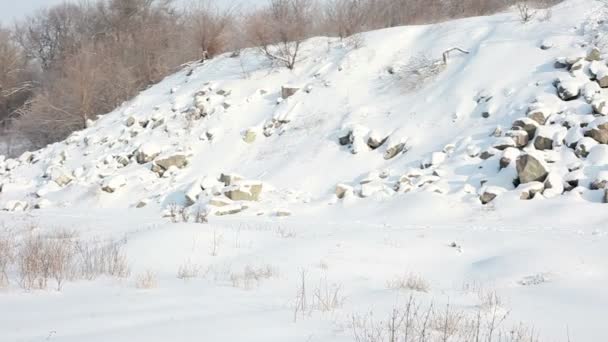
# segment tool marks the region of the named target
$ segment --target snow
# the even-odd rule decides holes
[[[602,321],[608,312],[608,251],[604,191],[589,189],[590,183],[605,176],[608,150],[586,134],[607,122],[593,115],[592,100],[607,98],[608,90],[595,86],[587,69],[602,69],[594,63],[580,62],[585,67],[572,73],[552,66],[560,56],[565,63],[584,55],[601,29],[599,6],[590,0],[568,0],[552,9],[552,19],[522,24],[514,12],[427,25],[394,28],[364,33],[362,47],[355,49],[334,38],[315,37],[302,45],[303,58],[293,71],[272,66],[253,49],[244,50],[239,58],[224,56],[188,66],[65,140],[20,158],[0,161],[0,208],[0,219],[18,242],[32,233],[46,234],[60,230],[75,230],[83,240],[124,239],[131,272],[130,277],[69,281],[60,293],[51,289],[26,291],[18,287],[16,265],[9,270],[11,282],[0,294],[0,305],[12,309],[0,312],[0,333],[6,341],[205,341],[352,341],[352,315],[372,312],[381,319],[410,295],[443,308],[447,304],[473,315],[483,305],[480,293],[494,290],[502,299],[499,310],[511,311],[503,328],[523,322],[534,327],[544,341],[567,341],[567,327],[572,341],[600,341],[608,338]],[[410,88],[411,80],[386,72],[423,53],[438,60],[444,50],[457,46],[471,53],[452,56],[439,73]],[[345,301],[339,306],[294,317],[302,269],[311,293],[324,282],[338,286]],[[527,116],[529,110],[542,110],[546,123],[535,125],[537,135],[555,140],[551,149],[536,151],[533,138],[526,146],[515,146],[511,130],[514,121]],[[547,181],[518,185],[516,158],[530,153],[549,170]],[[387,281],[404,274],[417,274],[430,284],[427,293],[387,287]],[[153,159],[177,154],[189,157],[183,169],[171,168],[158,177]],[[263,192],[257,201],[229,200],[224,193],[238,188],[248,193],[263,184]],[[567,102],[558,98],[554,80],[573,91],[582,87],[582,96]],[[134,283],[147,271],[155,276],[156,287],[144,289]],[[287,83],[303,88],[285,100],[277,101]],[[185,265],[198,271],[190,279],[178,279],[178,270]],[[250,129],[257,132],[254,143],[243,143],[243,133]],[[375,149],[369,147],[370,138],[386,143]],[[496,195],[484,206],[479,199],[485,194]],[[63,187],[49,180],[65,175]],[[100,187],[121,188],[111,194],[100,191]],[[235,183],[227,184],[221,175],[233,176]],[[204,214],[209,223],[195,223]],[[350,133],[352,141],[339,141]]]

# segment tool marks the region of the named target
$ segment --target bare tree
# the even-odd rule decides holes
[[[290,69],[294,69],[297,62],[301,60],[300,55],[300,51],[303,41],[308,38],[313,29],[313,4],[312,0],[270,0],[269,6],[255,13],[249,17],[248,31],[254,46],[258,46],[262,53],[271,60]]]
[[[367,10],[369,1],[363,0],[331,0],[325,5],[324,18],[327,29],[326,30],[343,38],[349,37],[356,33],[361,32],[365,29],[368,22],[368,12]]]
[[[191,5],[186,15],[186,22],[189,27],[193,40],[200,50],[201,61],[203,61],[225,51],[227,44],[227,36],[230,25],[232,25],[236,8],[234,6],[223,9],[209,0],[199,0]]]

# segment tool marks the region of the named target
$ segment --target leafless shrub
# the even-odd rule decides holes
[[[157,274],[149,270],[145,272],[137,275],[135,279],[135,287],[139,289],[149,289],[156,288],[158,285]]]
[[[34,236],[30,236],[23,241],[17,254],[17,263],[19,274],[19,283],[21,287],[27,290],[36,289],[43,289],[47,287],[48,280],[50,276],[49,260],[44,239],[39,235]]]
[[[10,265],[14,262],[15,254],[15,245],[14,238],[8,235],[0,235],[0,287],[6,286],[9,282],[8,269]]]
[[[519,17],[522,22],[522,23],[526,23],[532,20],[536,14],[536,10],[533,9],[528,1],[519,1],[516,5],[516,7]]]
[[[109,241],[98,241],[86,242],[78,241],[76,245],[80,278],[81,277],[85,279],[92,280],[102,275],[124,278],[129,277],[130,271],[126,255],[124,250],[125,240],[116,241],[111,240]]]
[[[217,256],[219,252],[220,247],[223,242],[223,236],[222,234],[217,232],[217,230],[214,230],[210,244],[210,255],[213,256]]]
[[[412,273],[407,273],[407,274],[400,276],[395,277],[387,282],[386,286],[390,289],[397,290],[408,290],[427,293],[430,289],[430,285],[422,276]]]
[[[208,221],[209,211],[205,208],[203,207],[199,207],[196,212],[195,215],[195,222],[198,223],[208,223]]]
[[[299,281],[294,308],[294,321],[297,321],[298,316],[304,316],[309,315],[316,311],[321,312],[332,312],[342,306],[346,299],[342,292],[342,284],[329,283],[327,276],[320,277],[318,284],[310,289],[307,280],[307,272],[303,269],[300,274]]]
[[[424,84],[441,73],[444,70],[446,65],[440,60],[435,60],[423,54],[419,54],[410,58],[410,59],[405,65],[396,67],[394,73],[398,75],[405,89],[411,91],[421,88]]]
[[[188,261],[181,265],[178,270],[177,274],[177,278],[180,279],[185,280],[198,277],[201,271],[201,266],[199,265],[193,264],[189,259]]]
[[[276,276],[276,271],[271,265],[267,265],[257,266],[247,265],[242,272],[238,273],[233,273],[230,275],[230,279],[234,287],[246,289],[250,289],[256,286],[258,286],[261,281]]]
[[[538,342],[538,336],[533,329],[521,324],[511,328],[507,328],[504,323],[509,313],[495,309],[485,314],[479,311],[475,314],[470,314],[463,310],[459,310],[448,303],[445,307],[438,307],[433,304],[423,304],[412,295],[404,305],[395,306],[387,316],[378,318],[372,313],[361,315],[353,315],[350,324],[355,342],[437,342],[460,341],[490,342],[494,341],[509,342]]]

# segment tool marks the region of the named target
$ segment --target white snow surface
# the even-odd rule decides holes
[[[293,71],[271,65],[253,49],[243,51],[240,57],[220,56],[203,64],[189,65],[67,139],[14,160],[0,161],[0,208],[28,205],[23,212],[0,211],[0,219],[15,238],[64,229],[77,231],[82,238],[124,238],[131,274],[129,278],[68,282],[62,291],[46,290],[23,291],[14,280],[0,292],[0,341],[9,341],[277,341],[355,341],[349,325],[353,314],[373,313],[381,320],[411,294],[422,300],[475,313],[482,299],[470,291],[471,284],[501,295],[501,309],[510,312],[504,328],[525,321],[545,341],[608,341],[605,318],[608,314],[608,212],[603,190],[591,190],[586,187],[608,170],[607,145],[595,145],[588,156],[578,156],[570,146],[604,121],[592,117],[591,95],[565,102],[557,97],[553,81],[570,77],[574,88],[591,82],[585,70],[573,73],[553,67],[557,58],[585,55],[595,36],[603,10],[594,0],[568,0],[553,8],[551,18],[522,24],[513,12],[430,25],[392,28],[363,34],[363,46],[356,49],[340,39],[317,37],[304,43],[301,60]],[[522,151],[509,146],[504,153],[495,148],[509,136],[492,136],[498,126],[507,132],[514,121],[524,117],[535,101],[552,113],[539,131],[546,137],[559,140],[550,150],[536,151],[532,140]],[[550,182],[579,179],[578,187],[562,193],[563,183],[531,200],[520,200],[521,189],[532,189],[532,184],[515,186],[517,156],[529,152],[550,169]],[[325,280],[340,287],[345,301],[331,312],[314,311],[294,321],[294,308],[302,270],[306,270],[311,289]],[[442,52],[456,46],[470,53],[452,55],[443,71],[411,90],[407,74],[392,75],[387,69],[403,70],[409,60],[422,54],[440,60]],[[235,215],[209,216],[209,223],[174,223],[164,216],[171,207],[188,205],[187,197],[197,201],[189,210],[207,209],[210,199],[229,204],[220,211],[240,210]],[[222,193],[224,184],[219,182],[221,174],[238,174],[242,185],[263,185],[259,202],[229,201]],[[409,272],[429,281],[427,293],[390,289],[386,281]],[[160,159],[186,155],[188,164],[156,172],[154,162],[139,164],[135,158],[139,147]],[[234,280],[248,268],[269,266],[273,276],[244,287]],[[157,286],[150,289],[135,288],[136,276],[149,270],[157,277]],[[192,280],[176,279],[177,270],[187,262],[204,270]],[[61,168],[72,179],[62,187],[50,179],[47,171]],[[498,197],[484,207],[478,199],[484,189],[495,189]],[[281,87],[292,84],[301,90],[281,102]],[[389,138],[375,150],[366,145],[370,134],[376,139]],[[353,130],[353,146],[341,146],[340,139]],[[343,199],[335,198],[338,183],[349,189]],[[596,96],[608,96],[608,90],[586,85]],[[385,160],[390,149],[401,144],[403,151]],[[512,159],[507,168],[498,167],[502,156]],[[111,194],[102,190],[103,184],[121,188]],[[245,141],[247,131],[256,132],[253,141]],[[14,266],[8,272],[13,280],[18,272]],[[488,159],[479,158],[483,151],[492,152]],[[550,40],[549,50],[539,47]]]

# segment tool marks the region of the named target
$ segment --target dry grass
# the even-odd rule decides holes
[[[135,287],[138,289],[149,289],[156,288],[158,285],[157,274],[149,270],[146,271],[146,272],[139,274],[135,277]]]
[[[388,314],[379,318],[371,312],[363,315],[352,315],[350,326],[355,342],[448,342],[452,341],[481,342],[490,342],[494,341],[507,342],[538,342],[539,338],[533,329],[522,324],[512,327],[506,326],[505,322],[509,314],[496,308],[485,313],[480,310],[476,313],[472,314],[454,307],[449,304],[439,307],[432,304],[424,304],[411,295],[405,304],[394,307]]]
[[[430,288],[430,284],[421,276],[417,274],[412,273],[408,273],[401,276],[397,276],[387,281],[386,286],[388,289],[397,290],[409,290],[419,292],[429,292]]]
[[[185,280],[189,279],[196,278],[200,275],[202,268],[200,265],[193,264],[190,260],[188,260],[178,268],[177,277],[179,279]]]
[[[317,284],[310,284],[307,279],[307,274],[306,270],[301,270],[298,288],[296,294],[294,309],[294,323],[300,317],[310,316],[314,312],[332,312],[342,307],[347,297],[343,296],[342,284],[338,283],[330,283],[326,275],[320,278]]]
[[[276,270],[270,265],[266,265],[258,266],[247,265],[242,272],[234,273],[230,273],[230,280],[233,286],[239,288],[246,289],[250,289],[259,286],[260,282],[264,280],[269,279],[276,276],[277,274]]]
[[[35,233],[38,229],[26,229],[26,235],[18,239],[10,235],[0,236],[0,285],[7,286],[13,281],[25,290],[46,289],[52,281],[56,290],[61,291],[66,281],[72,281],[82,279],[91,280],[102,275],[118,277],[126,277],[130,274],[128,264],[123,248],[125,241],[85,241],[80,239],[74,231],[59,231],[45,235]],[[15,279],[11,279],[9,272],[11,268],[15,268]]]

